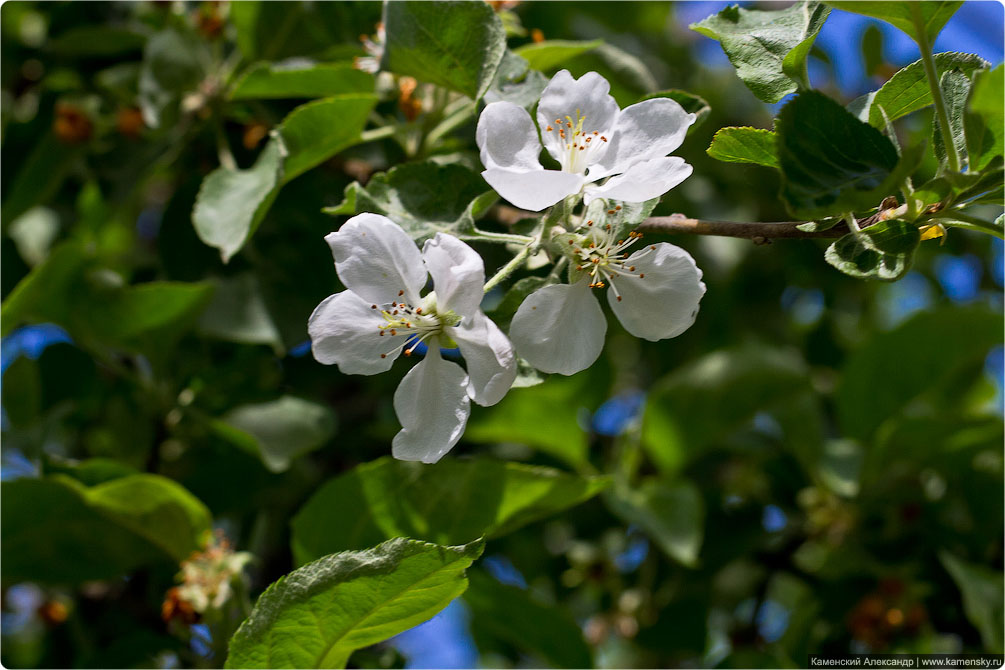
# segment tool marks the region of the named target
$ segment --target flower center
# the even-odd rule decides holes
[[[645,274],[637,270],[636,266],[627,264],[628,254],[626,250],[642,238],[642,234],[634,231],[629,232],[626,239],[615,239],[614,229],[610,223],[600,228],[595,228],[592,221],[587,221],[588,232],[578,239],[570,239],[571,254],[576,270],[589,276],[589,288],[602,289],[609,285],[619,303],[623,299],[616,283],[625,279],[645,279]],[[656,250],[656,246],[651,246],[632,259],[633,263]]]
[[[446,327],[457,326],[461,321],[461,317],[452,311],[438,312],[435,292],[429,293],[417,307],[405,302],[398,302],[404,295],[404,289],[398,292],[397,300],[379,305],[371,305],[371,309],[378,310],[385,322],[377,326],[377,336],[390,338],[394,345],[386,352],[381,354],[381,359],[408,345],[403,353],[407,356],[411,355],[421,342],[440,335]]]
[[[556,118],[553,125],[548,125],[544,130],[560,145],[560,153],[559,160],[563,171],[582,174],[586,171],[587,167],[595,161],[596,155],[602,151],[602,147],[608,142],[608,138],[596,130],[590,131],[585,128],[586,117],[577,109],[574,117],[567,115],[563,119]]]

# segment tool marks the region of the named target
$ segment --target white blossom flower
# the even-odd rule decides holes
[[[666,156],[679,147],[696,116],[687,112],[676,102],[668,98],[649,99],[620,110],[610,91],[608,81],[593,71],[576,80],[564,69],[555,75],[543,92],[537,110],[537,128],[525,108],[503,100],[487,105],[479,119],[476,136],[485,170],[481,173],[493,189],[516,206],[535,211],[542,210],[583,190],[587,202],[596,197],[631,202],[642,202],[662,195],[688,177],[693,170],[682,158]],[[542,142],[549,154],[562,165],[560,170],[544,169],[539,160]],[[600,186],[592,183],[608,177]]]
[[[628,255],[626,250],[641,238],[641,234],[631,232],[626,240],[616,240],[609,225],[604,231],[591,229],[579,239],[569,237],[578,278],[570,284],[549,285],[528,296],[518,309],[511,323],[510,336],[520,356],[540,371],[570,375],[588,368],[598,357],[603,347],[607,324],[601,307],[592,290],[607,288],[607,298],[612,310],[627,331],[633,335],[651,341],[677,337],[695,322],[700,301],[706,290],[701,271],[687,251],[668,243],[657,243]]]
[[[348,290],[329,296],[313,311],[308,326],[314,357],[323,364],[336,364],[344,374],[372,375],[388,370],[401,352],[410,355],[422,341],[427,344],[427,355],[404,376],[394,396],[394,408],[403,428],[393,439],[392,452],[397,459],[435,463],[461,439],[470,410],[469,400],[485,406],[499,402],[516,378],[516,362],[511,342],[480,309],[484,282],[484,266],[481,257],[470,247],[453,236],[441,233],[426,242],[421,253],[410,237],[392,220],[376,214],[358,214],[325,238],[332,250],[338,276]],[[468,370],[441,357],[440,346],[459,347]],[[435,291],[421,297],[428,275],[432,276]]]

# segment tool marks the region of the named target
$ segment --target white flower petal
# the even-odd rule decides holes
[[[606,330],[606,321],[599,303],[584,280],[571,285],[563,284],[544,287],[527,297],[516,312],[511,324],[510,337],[518,353],[537,369],[545,372],[571,375],[587,368],[598,358],[603,347]]]
[[[392,444],[392,455],[401,460],[435,463],[456,444],[462,435],[470,412],[470,400],[467,392],[468,378],[463,369],[457,364],[443,360],[439,352],[439,343],[434,341],[430,343],[427,354],[422,361],[410,370],[402,380],[393,397],[394,409],[403,428],[394,438]]]
[[[483,171],[482,176],[499,194],[515,206],[533,211],[540,211],[579,191],[585,181],[581,175],[555,170],[542,169],[524,172],[496,168]]]
[[[596,131],[601,135],[607,135],[614,126],[619,110],[617,103],[609,93],[610,86],[607,80],[595,72],[586,73],[578,80],[574,79],[567,70],[562,70],[555,74],[542,93],[537,112],[537,119],[541,132],[542,141],[545,147],[553,157],[561,162],[561,156],[564,151],[557,131],[549,133],[546,129],[549,125],[554,126],[557,119],[565,120],[568,115],[575,125],[577,110],[581,117],[585,116],[583,130],[588,133]],[[601,150],[594,149],[594,161],[601,156]]]
[[[613,288],[608,291],[608,301],[613,311],[628,332],[638,337],[653,341],[675,337],[687,330],[695,322],[700,301],[706,290],[705,284],[701,281],[702,273],[689,253],[669,243],[657,243],[633,254],[624,261],[626,266],[635,266],[637,272],[644,274],[643,278],[624,276],[615,278],[614,283],[623,300],[617,301]]]
[[[476,132],[476,141],[481,153],[481,160],[487,169],[498,168],[524,170],[542,169],[539,160],[541,148],[537,130],[529,114],[524,108],[509,102],[501,101],[488,104],[480,115]]]
[[[612,131],[607,151],[590,170],[589,177],[594,180],[610,175],[624,172],[636,163],[665,156],[679,147],[685,138],[688,129],[695,121],[696,115],[685,111],[680,104],[670,98],[654,98],[630,106],[622,110]]]
[[[459,327],[449,329],[448,334],[456,341],[465,360],[469,377],[468,394],[478,404],[484,406],[494,405],[504,397],[516,378],[516,360],[512,344],[494,322],[479,311],[472,316],[464,318]]]
[[[595,198],[601,198],[629,202],[642,202],[662,195],[691,175],[693,168],[678,157],[663,157],[640,162],[633,165],[624,173],[610,178],[604,185],[593,187],[588,187],[585,194],[587,204]]]
[[[367,301],[380,304],[398,300],[399,291],[403,291],[409,303],[414,305],[418,303],[420,291],[426,283],[427,274],[420,251],[414,242],[402,228],[386,217],[370,213],[363,213],[353,217],[344,223],[338,231],[329,234],[325,238],[331,248],[336,264],[336,272],[344,285]]]
[[[469,246],[455,237],[445,233],[438,233],[424,244],[422,253],[427,268],[433,279],[433,288],[437,297],[437,306],[440,311],[452,310],[463,316],[477,313],[483,296],[484,276],[484,264],[482,258]]]
[[[342,373],[372,375],[388,370],[401,350],[388,353],[396,343],[404,343],[404,337],[380,336],[378,327],[385,322],[379,311],[372,309],[371,304],[351,291],[344,291],[328,297],[317,307],[309,318],[308,329],[315,359],[324,364],[336,364]],[[381,358],[381,353],[387,353],[386,358]]]

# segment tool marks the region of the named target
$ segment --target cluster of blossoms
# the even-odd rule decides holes
[[[244,568],[253,559],[249,552],[235,552],[221,531],[215,534],[207,534],[203,551],[195,552],[186,560],[181,563],[181,571],[178,576],[182,583],[168,591],[162,607],[162,618],[166,621],[176,619],[186,623],[198,622],[209,610],[221,610],[234,593],[233,584],[236,579],[241,579]]]
[[[557,264],[570,264],[568,284],[550,283],[527,297],[514,315],[508,337],[480,309],[486,282],[482,257],[458,238],[439,232],[420,250],[399,225],[378,214],[358,214],[328,236],[338,277],[347,289],[326,299],[313,312],[308,323],[314,357],[323,364],[336,364],[343,373],[371,375],[387,371],[399,354],[411,355],[424,346],[424,358],[405,375],[392,400],[403,429],[393,438],[392,453],[398,459],[435,463],[461,439],[470,411],[470,400],[485,407],[499,402],[516,380],[518,355],[540,371],[570,375],[590,367],[602,353],[607,321],[593,290],[606,289],[610,308],[630,334],[652,341],[678,336],[693,324],[705,289],[701,272],[688,252],[668,243],[649,244],[629,254],[642,235],[624,228],[621,203],[640,203],[660,196],[690,175],[692,166],[667,154],[679,146],[695,117],[670,99],[656,98],[621,109],[610,95],[608,82],[595,72],[576,79],[562,70],[548,84],[537,108],[538,128],[524,108],[505,101],[488,104],[478,121],[477,138],[488,184],[514,205],[539,211],[562,201],[567,213],[561,225],[545,231],[543,222],[531,245],[545,249]],[[562,169],[546,170],[540,163],[539,127],[544,147]],[[457,347],[467,369],[442,357],[440,349]],[[572,214],[582,200],[587,204],[582,215]],[[430,277],[432,289],[422,294]]]

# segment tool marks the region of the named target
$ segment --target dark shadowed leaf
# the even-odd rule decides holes
[[[940,551],[939,557],[943,565],[952,577],[960,590],[967,618],[979,632],[987,652],[1000,654],[1004,650],[1003,631],[1005,629],[1005,614],[1003,614],[1003,600],[1005,600],[1005,576],[999,571],[994,571],[982,565],[965,562],[947,551]]]
[[[248,71],[236,84],[230,95],[232,100],[302,98],[318,98],[351,93],[373,93],[375,79],[372,75],[354,68],[351,64],[307,63],[300,61],[276,64],[260,63]]]
[[[653,477],[646,480],[638,486],[613,489],[604,495],[605,501],[613,512],[630,524],[636,524],[670,557],[689,567],[696,567],[704,533],[705,508],[699,489],[692,482]]]
[[[260,597],[251,613],[231,639],[226,668],[344,668],[353,651],[380,642],[429,619],[466,590],[467,582],[464,572],[482,552],[483,544],[481,540],[462,546],[441,546],[399,537],[364,551],[348,551],[326,556],[290,573],[271,585]]]
[[[437,232],[449,232],[456,235],[471,234],[475,229],[474,223],[497,198],[478,174],[458,164],[441,165],[432,161],[399,165],[388,172],[375,175],[365,187],[355,182],[346,187],[344,200],[338,206],[324,209],[326,213],[337,215],[349,215],[365,212],[383,213],[397,223],[418,242],[433,236]]]
[[[210,513],[202,503],[176,482],[156,475],[136,474],[117,478],[89,487],[61,474],[39,479],[21,479],[3,483],[2,536],[4,547],[3,575],[5,579],[65,583],[108,578],[122,574],[140,566],[158,562],[177,563],[187,557],[197,546],[201,534],[210,528]]]
[[[386,41],[381,67],[397,74],[415,76],[418,80],[436,84],[455,90],[475,99],[480,98],[491,84],[506,48],[505,32],[499,19],[490,6],[480,2],[450,1],[433,3],[414,0],[386,3],[384,18]]]
[[[473,571],[468,575],[470,584],[463,598],[471,609],[472,625],[476,639],[488,635],[502,640],[541,659],[548,667],[565,668],[593,668],[592,653],[584,640],[582,630],[569,613],[558,606],[550,606],[540,603],[526,590],[501,583],[483,571]]]
[[[920,241],[920,231],[916,225],[898,220],[889,220],[874,224],[863,230],[858,235],[850,233],[831,244],[825,252],[826,261],[846,274],[859,278],[869,278],[887,281],[894,281],[902,277],[910,268],[914,253]]]
[[[273,401],[243,405],[229,411],[219,420],[214,422],[214,427],[222,436],[258,455],[271,472],[282,472],[289,468],[291,460],[323,445],[335,432],[335,415],[328,407],[291,396],[283,396]]]
[[[921,157],[922,146],[907,149],[899,159],[895,146],[879,130],[857,119],[840,105],[822,94],[812,91],[799,95],[783,108],[777,120],[776,145],[783,178],[781,196],[793,214],[802,218],[815,219],[846,212],[876,208],[883,198],[899,191],[901,183],[913,171]]]
[[[1002,317],[982,308],[952,308],[948,307],[919,314],[891,331],[874,336],[865,346],[853,351],[844,368],[842,381],[837,392],[837,409],[842,428],[847,436],[867,440],[883,422],[897,415],[914,399],[929,391],[954,371],[976,360],[982,360],[990,348],[1001,343]],[[945,347],[933,346],[933,342],[966,342],[965,346]]]
[[[328,482],[309,500],[292,521],[292,545],[296,563],[301,564],[332,552],[367,547],[392,537],[407,536],[443,544],[468,542],[475,538],[503,535],[519,527],[587,500],[607,486],[608,480],[602,477],[584,478],[548,468],[486,460],[446,460],[433,465],[399,461],[385,457],[360,466]],[[344,512],[352,508],[353,523],[344,524]]]

